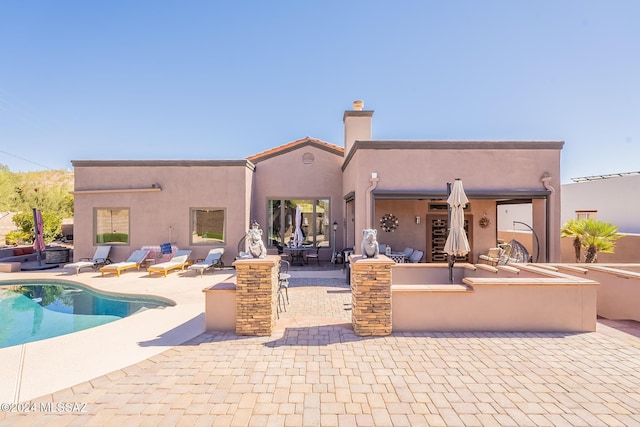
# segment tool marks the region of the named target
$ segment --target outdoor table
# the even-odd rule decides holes
[[[312,247],[284,247],[283,250],[290,253],[291,257],[291,264],[294,265],[300,265],[300,266],[304,265],[304,251],[307,251],[313,249]]]
[[[403,253],[392,253],[387,256],[396,262],[397,263],[405,263],[406,259],[406,255]]]

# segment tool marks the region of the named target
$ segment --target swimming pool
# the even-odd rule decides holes
[[[173,304],[168,301],[147,297],[135,297],[107,294],[65,281],[46,280],[30,281],[0,281],[0,348],[12,346],[67,334],[109,323],[147,309],[162,308]]]

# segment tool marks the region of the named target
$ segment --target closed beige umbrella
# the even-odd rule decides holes
[[[464,229],[464,208],[469,201],[464,191],[461,179],[457,178],[454,182],[448,196],[447,201],[449,205],[449,231],[445,245],[443,250],[448,254],[449,266],[449,275],[450,283],[453,283],[453,267],[456,256],[463,256],[469,253],[470,248],[466,233]],[[447,188],[451,187],[450,182]]]

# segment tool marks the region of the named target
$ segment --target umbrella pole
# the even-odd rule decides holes
[[[39,232],[38,231],[38,224],[37,217],[36,208],[32,208],[33,213],[34,223],[35,238],[34,243],[36,243],[36,245],[38,265],[41,266],[41,253],[39,244],[37,244],[38,236]]]
[[[450,283],[453,284],[453,265],[455,258],[450,254],[448,254],[449,278]],[[448,205],[448,219],[447,223],[448,231],[448,236],[451,232],[451,207],[452,206]],[[452,183],[447,181],[447,200],[451,194],[452,190]]]

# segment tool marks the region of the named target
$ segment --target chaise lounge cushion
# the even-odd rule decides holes
[[[124,271],[135,268],[139,271],[142,263],[144,262],[150,251],[144,249],[140,249],[133,252],[126,261],[116,263],[103,266],[100,270],[103,277],[105,273],[116,273],[117,276],[120,277],[121,272]]]
[[[163,273],[164,277],[166,277],[168,272],[178,269],[184,270],[188,263],[188,258],[191,254],[191,250],[178,250],[175,254],[171,260],[163,263],[151,265],[147,269],[148,274],[150,277],[152,273],[157,272]]]

